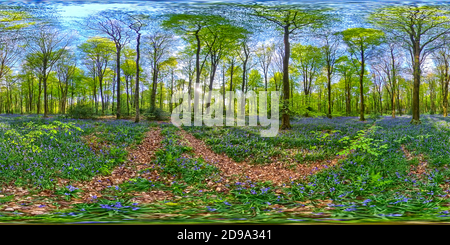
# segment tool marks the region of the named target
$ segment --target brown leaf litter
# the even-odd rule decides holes
[[[79,193],[79,198],[73,199],[69,201],[57,201],[57,206],[53,205],[54,201],[48,200],[58,196],[48,190],[42,191],[36,195],[30,196],[30,191],[24,188],[10,185],[3,187],[0,197],[7,195],[14,195],[13,199],[1,208],[5,211],[18,211],[29,214],[34,215],[47,213],[51,210],[56,209],[69,208],[76,203],[82,203],[96,201],[94,199],[102,196],[101,191],[109,186],[118,185],[132,178],[140,177],[152,180],[161,180],[157,170],[149,171],[153,166],[151,162],[155,156],[155,152],[161,147],[161,142],[162,138],[159,128],[148,131],[141,144],[134,149],[129,151],[128,157],[128,161],[124,164],[112,170],[110,176],[97,176],[89,181],[83,181],[77,182],[65,179],[57,179],[57,186],[62,187],[71,185],[83,191]],[[147,191],[149,192],[135,193],[136,197],[131,201],[145,203],[168,198],[173,196],[170,192],[160,191]],[[144,169],[150,169],[142,174],[137,172]],[[94,140],[91,142],[98,142]]]
[[[273,162],[266,165],[251,165],[246,162],[237,163],[233,160],[224,154],[218,154],[209,149],[203,141],[196,138],[192,135],[181,129],[180,128],[179,135],[183,138],[182,143],[186,144],[187,142],[193,149],[194,153],[197,157],[201,157],[206,161],[218,167],[222,173],[220,174],[230,181],[240,181],[244,180],[259,181],[270,181],[274,184],[279,186],[286,183],[299,179],[304,179],[308,176],[322,169],[334,166],[338,163],[338,158],[330,160],[318,162],[314,162],[309,164],[297,164],[295,170],[289,169],[288,168],[287,164],[279,161]]]
[[[417,157],[412,155],[404,146],[405,145],[401,145],[401,148],[404,154],[405,158],[409,161],[415,158],[419,160],[419,164],[416,166],[412,164],[410,166],[410,171],[408,174],[409,176],[413,175],[421,179],[425,178],[425,176],[429,171],[427,167],[428,167],[428,163],[427,162],[422,154],[419,154]]]
[[[401,147],[405,157],[408,161],[413,159],[416,158],[419,160],[419,164],[417,166],[413,165],[410,165],[410,171],[409,176],[413,175],[422,180],[426,178],[430,170],[428,167],[428,163],[424,158],[423,154],[420,154],[416,157],[411,154],[404,146],[405,145],[401,145]],[[444,197],[449,199],[450,195],[450,184],[446,182],[438,185],[448,194]]]
[[[140,177],[152,180],[157,180],[159,177],[159,173],[155,170],[140,174],[137,172],[145,169],[149,169],[154,166],[150,163],[154,157],[156,152],[161,146],[162,137],[159,128],[147,131],[146,135],[141,144],[134,149],[129,151],[127,163],[114,169],[109,176],[96,176],[90,181],[73,184],[73,186],[84,190],[82,200],[87,201],[92,200],[93,196],[101,197],[100,191],[110,186],[118,185],[132,178]]]
[[[86,144],[88,146],[97,154],[102,150],[106,149],[108,145],[107,141],[101,139],[97,136],[101,135],[101,132],[95,132],[93,133],[85,136],[81,136],[81,138],[82,142]]]

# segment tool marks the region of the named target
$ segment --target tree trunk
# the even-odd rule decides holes
[[[249,55],[246,48],[245,44],[244,43],[244,48],[245,58],[243,62],[243,71],[242,84],[241,93],[242,91],[241,104],[241,111],[244,115],[244,120],[245,118],[245,101],[246,103],[245,94],[245,87],[248,82],[246,81],[247,79],[246,70],[247,72],[247,64]]]
[[[140,66],[139,68],[140,56],[140,38],[141,34],[139,33],[137,33],[137,37],[136,52],[137,53],[136,60],[136,77],[135,96],[135,107],[136,111],[135,118],[135,123],[138,123],[140,119],[139,97],[139,72]]]
[[[223,105],[223,109],[224,111],[226,107],[225,106],[225,65],[223,65],[222,70],[222,77],[223,87],[222,85],[223,89],[222,87],[223,91],[223,102],[222,100]]]
[[[197,30],[195,33],[195,37],[197,42],[196,57],[196,85],[199,86],[200,84],[200,73],[201,75],[200,66],[200,55],[201,45],[199,35],[199,31],[201,30]],[[194,118],[200,117],[199,112],[198,106],[199,102],[199,96],[196,96],[194,95]],[[199,94],[198,93],[198,91],[194,90],[194,94]]]
[[[95,80],[94,78],[93,85],[94,85],[93,88],[94,105],[95,107],[95,113],[98,114],[98,104],[97,93],[97,89],[95,81]]]
[[[154,60],[154,65],[153,78],[152,87],[151,96],[150,107],[153,111],[155,109],[156,105],[156,94],[157,86],[158,72],[159,72],[157,67],[156,64],[156,60]]]
[[[400,95],[400,91],[399,86],[397,81],[397,94],[396,92],[397,96],[397,104],[399,115],[402,116],[402,111],[401,107],[400,98],[399,93]]]
[[[206,113],[209,113],[210,109],[211,99],[211,93],[213,88],[213,84],[215,73],[216,73],[217,65],[216,63],[212,61],[211,66],[211,71],[209,85],[209,91],[206,106]]]
[[[116,73],[117,91],[117,104],[116,119],[120,119],[121,117],[121,113],[120,94],[120,57],[121,47],[116,44]]]
[[[159,105],[160,103],[159,107],[162,111],[163,108],[163,100],[162,102],[163,94],[163,84],[161,81],[160,86],[160,98]]]
[[[378,92],[379,96],[378,95],[379,103],[379,110],[380,114],[383,114],[382,107],[382,99],[381,90],[380,92],[381,88]]]
[[[346,102],[346,114],[348,117],[351,113],[351,105],[350,88],[350,82],[347,77],[347,75],[348,74],[344,73],[345,84]]]
[[[284,26],[284,39],[285,53],[283,59],[283,103],[281,123],[280,129],[290,129],[291,127],[290,123],[289,110],[288,104],[290,96],[289,95],[289,61],[290,53],[289,32],[289,25]]]
[[[394,90],[395,92],[395,88],[393,91],[392,100],[392,118],[395,118],[395,94]]]
[[[100,96],[102,108],[102,115],[104,115],[105,107],[105,99],[103,93],[103,74],[101,70],[101,68],[100,66],[98,73],[99,84],[100,92]]]
[[[362,50],[361,55],[361,65],[360,82],[360,117],[360,121],[365,121],[364,114],[364,100],[363,87],[363,83],[365,64],[364,55],[364,51],[365,50],[361,49]]]
[[[172,69],[171,74],[171,82],[170,95],[169,99],[170,98],[174,95],[173,94],[173,87],[174,77],[174,73]],[[169,102],[169,111],[171,114],[173,107],[172,100],[170,99]]]
[[[293,99],[294,101],[294,94],[293,90],[294,86],[294,82],[291,76],[290,81],[290,92],[291,104],[291,108],[295,107],[294,106]]]
[[[46,61],[44,61],[43,74],[43,78],[44,96],[44,116],[42,117],[47,118],[48,116],[48,107],[47,90],[47,73],[46,75],[47,70],[47,66]]]
[[[127,106],[127,115],[131,114],[130,113],[130,105],[129,90],[129,76],[125,75],[126,87],[126,96],[127,100],[126,98]]]
[[[445,80],[444,87],[444,92],[443,90],[444,95],[442,96],[444,96],[443,101],[443,116],[446,117],[448,116],[448,93],[449,81],[448,76]]]
[[[33,85],[33,79],[29,79],[29,84],[28,82],[29,86],[29,109],[28,113],[32,113],[33,97],[33,89],[32,91]]]
[[[318,100],[318,111],[321,112],[321,102],[322,96],[321,98],[322,91],[320,86],[319,85],[319,90],[318,95],[319,99]]]
[[[327,69],[327,78],[328,94],[328,115],[327,115],[330,119],[332,118],[331,111],[331,69],[328,64]]]
[[[22,105],[23,101],[23,97],[21,92],[19,95],[20,99],[20,113],[23,114],[23,103]]]
[[[113,87],[112,100],[112,104],[111,102],[112,106],[111,109],[111,113],[114,114],[114,96],[116,93],[115,89],[116,87],[116,77],[113,77],[113,81],[112,83]]]
[[[202,107],[201,111],[202,115],[204,113],[205,105],[205,99],[207,80],[207,75],[205,74],[203,85],[203,91],[202,98],[201,109]]]
[[[234,65],[234,59],[231,63],[230,81],[230,90],[228,91],[232,92],[233,90],[233,81]],[[234,98],[230,98],[229,103],[229,111],[234,110],[234,108],[231,108],[232,100],[234,100]]]
[[[413,88],[412,109],[412,119],[410,123],[413,124],[418,125],[416,124],[421,124],[420,117],[419,97],[420,87],[420,75],[421,75],[419,59],[420,57],[419,43],[415,42],[414,45],[414,53],[413,74],[414,79]]]
[[[396,87],[396,81],[395,64],[395,57],[393,51],[393,50],[391,47],[390,54],[391,52],[392,68],[392,82],[393,86],[392,91],[392,118],[395,118],[395,105]]]
[[[265,86],[265,90],[267,93],[267,85],[268,81],[267,83],[268,78],[267,71],[265,68],[264,72],[264,76]]]

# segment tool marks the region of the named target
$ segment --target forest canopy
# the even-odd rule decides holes
[[[362,4],[260,3],[245,4],[233,3],[181,3],[166,4],[150,1],[145,4],[128,3],[107,5],[75,4],[64,6],[54,4],[4,5],[0,7],[0,113],[42,114],[46,117],[51,114],[94,116],[113,115],[117,118],[134,117],[137,122],[142,114],[151,119],[157,119],[171,112],[180,102],[171,100],[173,93],[181,90],[193,98],[193,105],[207,111],[212,103],[209,91],[218,91],[223,95],[229,91],[244,93],[251,91],[280,91],[281,129],[290,129],[290,117],[325,116],[329,118],[340,116],[357,116],[363,121],[369,116],[412,114],[411,124],[420,124],[420,114],[448,114],[448,87],[450,80],[450,5],[392,5],[371,3],[370,8]],[[194,88],[199,85],[201,97],[194,97]],[[224,110],[236,110],[231,107],[224,101]]]

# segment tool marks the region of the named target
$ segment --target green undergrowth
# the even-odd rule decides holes
[[[271,163],[274,157],[289,157],[291,150],[301,150],[292,157],[300,164],[316,161],[328,160],[334,158],[338,152],[347,147],[350,140],[354,140],[358,136],[357,132],[367,130],[374,121],[360,122],[352,118],[338,119],[326,119],[310,118],[292,122],[292,129],[287,131],[280,131],[276,137],[261,137],[260,132],[268,127],[255,126],[237,127],[192,127],[183,126],[183,129],[191,133],[197,138],[204,140],[207,145],[215,152],[220,154],[224,153],[229,157],[238,162],[245,161],[257,164]]]
[[[183,156],[183,153],[188,154],[192,152],[192,148],[181,144],[180,137],[176,132],[179,130],[173,125],[162,125],[161,133],[163,137],[162,144],[163,147],[156,152],[156,160],[155,162],[163,175],[174,176],[190,185],[199,185],[204,184],[204,179],[212,179],[217,176],[218,170],[216,167],[206,162],[201,158],[196,158]]]
[[[102,191],[102,197],[94,198],[91,202],[76,204],[74,209],[58,210],[52,214],[31,216],[14,212],[0,212],[1,222],[56,223],[162,223],[293,223],[297,222],[362,223],[423,221],[436,222],[448,222],[450,218],[447,183],[450,182],[448,168],[449,156],[443,152],[449,139],[448,132],[450,125],[445,117],[425,117],[420,126],[410,126],[408,117],[386,118],[364,123],[348,118],[322,122],[315,119],[293,122],[293,132],[282,132],[279,138],[267,139],[259,137],[256,130],[249,128],[218,128],[186,129],[210,145],[215,151],[238,155],[243,158],[254,156],[225,149],[236,145],[253,152],[257,151],[266,152],[274,147],[282,152],[297,146],[303,149],[302,154],[298,156],[298,164],[321,159],[307,154],[322,154],[323,160],[341,153],[346,155],[336,166],[327,168],[304,179],[277,186],[270,182],[258,181],[229,182],[213,164],[195,156],[192,148],[183,145],[177,128],[168,124],[159,125],[163,137],[161,149],[156,152],[156,157],[149,168],[141,171],[139,175],[117,186],[110,186]],[[90,150],[86,145],[82,148],[81,135],[94,135],[122,149],[140,142],[144,130],[130,123],[120,122],[115,125],[92,121],[67,121],[53,122],[25,119],[23,123],[4,120],[0,126],[2,135],[12,128],[19,134],[7,133],[6,137],[15,137],[15,142],[22,142],[19,147],[22,153],[32,151],[34,145],[43,151],[39,153],[36,149],[32,156],[36,158],[38,154],[48,154],[51,144],[67,145],[71,142],[79,144],[81,149],[95,157],[91,159],[102,159],[103,155]],[[166,199],[144,204],[133,201],[136,194],[153,191],[168,193]],[[82,192],[69,185],[56,189],[57,196],[65,200],[75,200]],[[426,172],[420,176],[411,174],[412,165],[417,167],[427,161]],[[61,166],[75,172],[71,161],[66,158]],[[145,178],[141,176],[156,170],[160,177]],[[28,147],[19,136],[34,135],[34,140],[27,141]],[[0,206],[11,200],[11,196],[0,197]],[[411,153],[412,158],[406,158],[402,147]],[[258,145],[251,148],[244,138]],[[14,144],[8,141],[8,148],[12,153]],[[288,135],[300,136],[288,141]],[[32,132],[37,128],[44,133],[38,134]],[[228,191],[217,191],[217,185]],[[70,154],[67,149],[58,153]],[[3,166],[16,166],[2,162]],[[21,178],[32,178],[26,174]],[[327,155],[326,149],[334,154]],[[120,135],[116,139],[111,135]],[[10,155],[18,157],[18,153]]]
[[[111,169],[125,161],[127,154],[125,147],[132,146],[139,143],[143,138],[144,133],[149,129],[149,124],[140,124],[134,125],[130,122],[104,122],[72,120],[56,120],[24,117],[11,120],[7,118],[0,118],[2,125],[0,129],[0,185],[11,184],[18,186],[36,187],[40,189],[54,189],[57,177],[76,181],[81,180],[88,180],[99,174],[109,174]],[[88,144],[83,141],[81,137],[94,133],[104,140],[104,146],[98,153]]]

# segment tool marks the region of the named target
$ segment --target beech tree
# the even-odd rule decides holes
[[[201,84],[205,96],[198,101],[207,112],[212,101],[207,93],[220,86],[223,96],[229,91],[244,93],[250,89],[281,92],[281,129],[290,128],[289,116],[306,114],[301,106],[318,108],[314,115],[329,116],[344,113],[352,117],[356,111],[361,121],[367,112],[392,112],[393,117],[405,112],[414,114],[411,123],[420,123],[420,113],[438,111],[448,117],[448,86],[450,79],[448,40],[450,32],[450,9],[446,6],[394,6],[379,8],[351,25],[370,28],[352,28],[345,30],[331,9],[291,4],[233,4],[186,6],[168,14],[161,12],[154,18],[153,13],[143,10],[101,11],[83,21],[84,30],[78,33],[86,38],[76,50],[62,41],[49,52],[44,52],[40,48],[48,49],[51,39],[63,38],[62,25],[42,12],[40,18],[30,18],[37,12],[27,12],[27,8],[11,8],[1,5],[0,10],[0,111],[39,113],[47,115],[54,112],[65,113],[67,105],[86,102],[101,114],[113,113],[118,118],[124,113],[133,114],[135,122],[139,122],[139,110],[160,108],[168,111],[174,106],[167,100],[175,88],[183,89],[192,97],[192,83]],[[53,38],[49,35],[38,36],[43,27],[62,34]],[[51,65],[61,52],[67,54],[73,51],[80,67],[73,66],[76,60],[64,54]],[[428,58],[432,58],[436,66],[428,66]],[[224,108],[230,112],[237,108],[229,108],[223,100]],[[43,52],[50,54],[45,65]],[[384,44],[379,40],[384,31]],[[306,46],[301,52],[295,47]],[[173,57],[177,62],[170,62],[169,57]],[[376,52],[372,59],[367,55]],[[32,25],[34,20],[40,25]],[[148,71],[149,82],[145,77]]]
[[[251,55],[252,50],[250,50],[249,40],[248,39],[244,39],[241,43],[241,49],[239,53],[238,51],[238,55],[242,63],[242,80],[241,91],[242,95],[244,95],[246,86],[248,82],[247,79],[247,74],[250,67],[249,68],[249,63],[251,58],[250,53]],[[242,96],[241,99],[241,110],[244,114],[245,112],[245,104],[246,100],[244,96]]]
[[[129,29],[124,25],[123,20],[126,17],[124,13],[119,11],[102,11],[94,15],[88,16],[85,20],[84,27],[102,34],[106,35],[110,40],[114,42],[116,50],[116,66],[115,73],[116,71],[117,95],[117,103],[116,118],[119,119],[121,118],[121,108],[120,91],[121,93],[120,84],[120,75],[121,51],[130,40],[130,36]]]
[[[243,40],[249,33],[248,31],[243,28],[235,26],[230,22],[226,20],[222,20],[222,22],[212,26],[207,27],[208,32],[206,33],[204,38],[204,42],[207,48],[206,54],[209,56],[210,70],[209,88],[209,92],[206,104],[206,110],[208,113],[211,101],[211,93],[215,76],[219,63],[223,57],[225,52],[228,52],[236,47],[239,40]]]
[[[353,87],[353,77],[357,72],[354,65],[352,64],[352,60],[351,60],[346,56],[344,56],[340,58],[338,63],[336,64],[336,68],[337,72],[341,75],[341,79],[343,80],[344,86],[345,107],[345,111],[347,116],[350,116],[351,112],[352,112],[351,107],[351,91]]]
[[[331,110],[331,82],[332,76],[335,71],[335,66],[338,61],[340,53],[339,52],[339,46],[341,42],[338,36],[338,32],[333,32],[329,29],[327,29],[318,35],[323,40],[323,45],[321,48],[323,51],[323,56],[325,64],[327,81],[328,103],[328,108],[327,117],[332,119]]]
[[[434,56],[434,60],[436,64],[441,85],[442,95],[442,103],[441,105],[444,118],[448,116],[448,91],[450,80],[450,49],[449,44],[444,40],[441,47],[435,51]]]
[[[157,31],[147,36],[145,36],[144,41],[147,47],[147,53],[151,69],[152,75],[152,86],[150,94],[150,111],[154,111],[156,108],[156,95],[158,82],[161,70],[161,64],[169,58],[168,53],[170,47],[173,42],[173,36],[169,33],[161,31]]]
[[[108,66],[111,61],[114,51],[114,43],[106,38],[97,37],[93,37],[85,42],[78,47],[83,52],[85,60],[85,64],[90,72],[94,81],[98,81],[99,86],[100,90],[100,98],[102,106],[102,114],[103,116],[106,109],[105,104],[105,98],[103,92],[103,82]],[[96,102],[96,111],[97,109],[97,99]]]
[[[364,112],[364,96],[363,81],[365,73],[366,59],[370,50],[381,43],[384,35],[382,31],[369,28],[350,28],[342,32],[344,42],[348,45],[350,53],[357,58],[360,65],[360,73],[359,71],[360,79],[360,121],[365,121]]]
[[[69,45],[70,39],[67,35],[62,33],[54,27],[47,25],[42,25],[29,37],[31,42],[28,46],[30,52],[33,57],[30,61],[40,72],[40,77],[42,80],[44,96],[44,118],[48,117],[48,109],[47,86],[47,82],[50,72],[54,67],[55,63],[59,60],[65,51],[66,47]]]
[[[134,103],[130,101],[133,95],[132,89],[132,81],[136,74],[136,64],[133,58],[136,54],[134,50],[128,47],[126,47],[126,48],[122,50],[125,59],[124,60],[121,65],[121,67],[125,80],[126,101],[127,111],[127,115],[131,114],[130,113],[130,103],[132,107]]]
[[[265,91],[267,91],[268,76],[269,68],[273,58],[275,46],[273,45],[267,45],[263,44],[257,49],[256,53],[260,65],[263,71],[264,77],[264,83]]]
[[[195,74],[195,60],[189,50],[185,50],[184,52],[181,52],[181,56],[180,59],[181,63],[184,63],[185,65],[183,68],[183,73],[187,76],[188,80],[188,89],[187,89],[189,97],[191,94],[192,84]]]
[[[300,75],[303,85],[303,89],[305,96],[306,102],[306,106],[309,107],[311,98],[310,97],[312,89],[313,83],[320,73],[325,64],[324,60],[322,56],[322,51],[319,47],[315,47],[310,45],[305,45],[295,44],[292,48],[292,55],[293,65]],[[305,115],[309,116],[307,112]]]
[[[379,64],[377,64],[380,75],[384,74],[384,79],[386,86],[385,87],[387,91],[390,96],[392,115],[393,118],[395,118],[395,105],[398,94],[398,82],[397,75],[400,69],[400,58],[399,58],[397,45],[393,42],[388,42],[379,56]]]
[[[141,31],[145,25],[144,20],[144,19],[148,19],[148,15],[138,14],[127,14],[127,20],[128,26],[131,30],[135,32],[136,36],[136,58],[135,65],[136,63],[135,78],[135,96],[134,100],[135,108],[135,123],[138,123],[140,120],[139,96],[140,78],[140,52],[141,38],[142,34]]]
[[[187,41],[195,44],[195,57],[196,81],[196,85],[200,86],[200,80],[203,67],[204,63],[200,67],[200,54],[202,50],[202,42],[203,38],[207,31],[205,31],[208,27],[211,28],[221,23],[226,21],[226,19],[220,16],[211,14],[196,13],[192,14],[190,13],[188,14],[172,14],[168,15],[168,19],[163,21],[162,25],[164,28],[173,30],[176,34],[183,35]],[[198,108],[199,96],[194,96],[194,108]],[[195,117],[199,116],[197,113]]]
[[[69,85],[69,81],[73,78],[76,70],[76,62],[75,55],[67,50],[63,54],[56,64],[56,68],[55,70],[57,75],[59,91],[60,91],[59,110],[61,114],[65,114],[66,105]]]
[[[385,32],[401,41],[409,52],[411,60],[413,77],[412,119],[411,124],[420,124],[419,96],[421,73],[422,75],[421,66],[427,56],[438,47],[436,40],[442,36],[450,33],[450,11],[443,7],[439,6],[424,6],[409,5],[403,6],[386,7],[378,9],[369,16],[369,21],[380,28]]]
[[[290,44],[290,36],[295,34],[300,30],[308,28],[317,28],[322,26],[328,19],[324,9],[306,9],[299,6],[291,5],[274,6],[254,5],[252,6],[247,6],[253,10],[252,16],[253,15],[274,24],[283,35],[284,45],[283,70],[283,92],[281,125],[280,126],[281,129],[290,129],[291,127],[289,118],[289,102],[290,98],[289,75]]]

